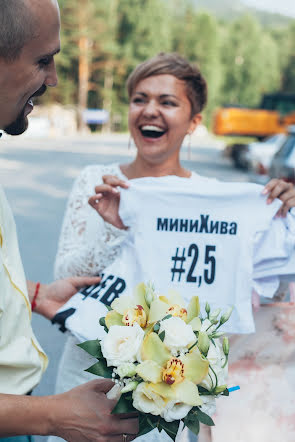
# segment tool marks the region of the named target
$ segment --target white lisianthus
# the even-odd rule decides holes
[[[133,391],[138,387],[136,386],[140,383],[136,381],[132,381],[130,382],[125,385],[126,386],[122,388],[121,392],[122,394],[127,393]]]
[[[165,343],[166,347],[172,351],[182,351],[187,350],[188,347],[192,345],[196,342],[196,337],[191,326],[185,323],[181,318],[177,317],[173,317],[168,319],[161,322],[160,327],[159,333],[165,332],[164,345]]]
[[[132,363],[127,362],[118,366],[118,367],[116,370],[117,373],[121,379],[125,378],[126,377],[131,377],[136,375],[136,365],[135,365]]]
[[[165,407],[165,402],[163,398],[159,395],[152,391],[148,387],[149,384],[145,382],[141,382],[133,393],[133,406],[139,411],[145,413],[149,413],[155,415],[160,415],[163,411]]]
[[[154,285],[150,282],[146,285],[145,290],[145,300],[148,306],[149,308],[151,304],[151,303],[159,297],[156,295]]]
[[[207,357],[207,358],[218,379],[218,385],[224,385],[226,384],[228,369],[228,364],[223,369],[222,366],[225,361],[225,356],[223,352],[221,340],[216,338],[215,343],[215,347],[211,342]],[[215,385],[215,377],[210,368],[208,375],[204,378],[200,385],[209,390]],[[214,383],[212,386],[212,382],[209,376],[210,375]]]
[[[201,330],[199,331],[206,332],[208,334],[212,333],[215,327],[215,325],[213,325],[209,319],[205,319],[202,323]]]
[[[104,357],[107,361],[107,366],[118,366],[126,362],[135,362],[144,338],[144,332],[138,324],[134,324],[133,327],[113,325],[101,343],[101,349]]]
[[[216,400],[214,396],[210,395],[203,395],[202,398],[203,403],[201,407],[200,406],[201,411],[202,411],[211,417],[215,414],[216,410]]]
[[[175,420],[180,420],[187,416],[187,415],[192,408],[192,406],[182,403],[175,401],[170,401],[161,413],[161,417],[167,422],[171,422]]]

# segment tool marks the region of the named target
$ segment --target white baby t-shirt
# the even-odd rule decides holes
[[[97,319],[105,313],[105,305],[109,305],[118,296],[130,294],[138,283],[152,281],[158,293],[165,294],[171,288],[179,291],[187,304],[193,295],[198,295],[202,310],[208,301],[212,309],[235,306],[230,321],[222,327],[224,331],[234,333],[249,333],[255,331],[251,303],[252,288],[265,296],[271,297],[277,289],[281,275],[293,275],[295,271],[295,220],[291,213],[284,219],[274,217],[281,204],[278,200],[269,206],[261,194],[262,187],[254,184],[244,183],[224,183],[194,175],[192,179],[169,176],[158,178],[141,178],[130,181],[130,189],[122,190],[119,213],[124,224],[129,227],[128,234],[121,246],[121,252],[115,261],[103,272],[102,281],[98,286],[87,288],[76,295],[58,313],[56,320],[80,339],[93,339],[101,336],[102,330]]]

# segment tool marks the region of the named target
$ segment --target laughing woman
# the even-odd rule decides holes
[[[118,206],[119,194],[117,187],[127,188],[129,179],[144,177],[159,177],[170,175],[186,178],[196,182],[199,178],[197,174],[183,167],[180,161],[180,150],[185,136],[192,133],[201,121],[201,113],[207,101],[207,88],[206,83],[199,70],[177,54],[161,54],[138,66],[128,79],[127,87],[130,101],[129,114],[129,128],[137,150],[133,161],[126,164],[91,165],[82,170],[74,185],[69,199],[61,233],[55,268],[56,279],[71,276],[96,275],[102,272],[118,256],[120,245],[126,234],[124,227],[114,207]],[[75,345],[79,342],[73,337],[69,335],[60,364],[56,392],[61,393],[94,377],[83,370],[91,365],[92,361],[86,359],[86,354]],[[276,180],[269,183],[267,188],[269,203],[276,197],[280,197],[284,202],[280,214],[285,215],[289,208],[295,205],[295,193],[289,184]],[[166,440],[164,435],[150,433],[147,437],[139,440],[155,441]],[[93,197],[95,187],[97,194]]]

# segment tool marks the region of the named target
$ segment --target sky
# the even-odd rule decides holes
[[[289,16],[295,17],[295,0],[242,0],[245,4],[256,7],[256,8],[268,10],[270,12],[276,12]]]

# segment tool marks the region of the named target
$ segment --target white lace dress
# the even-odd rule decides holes
[[[108,165],[92,165],[84,168],[76,180],[69,197],[62,227],[55,264],[55,278],[58,279],[73,276],[85,276],[96,275],[113,262],[120,250],[120,245],[124,239],[126,233],[105,222],[89,205],[88,200],[94,193],[94,188],[101,183],[103,175],[115,175],[121,179],[128,180],[121,171],[118,164],[110,164]],[[96,361],[76,345],[78,341],[75,337],[69,335],[60,361],[57,378],[55,393],[61,393],[69,390],[74,387],[98,377],[84,371]],[[171,441],[169,437],[154,430],[153,432],[136,439],[139,442],[160,442]],[[48,442],[62,441],[63,439],[50,435]],[[186,432],[183,432],[182,441],[187,440]]]

